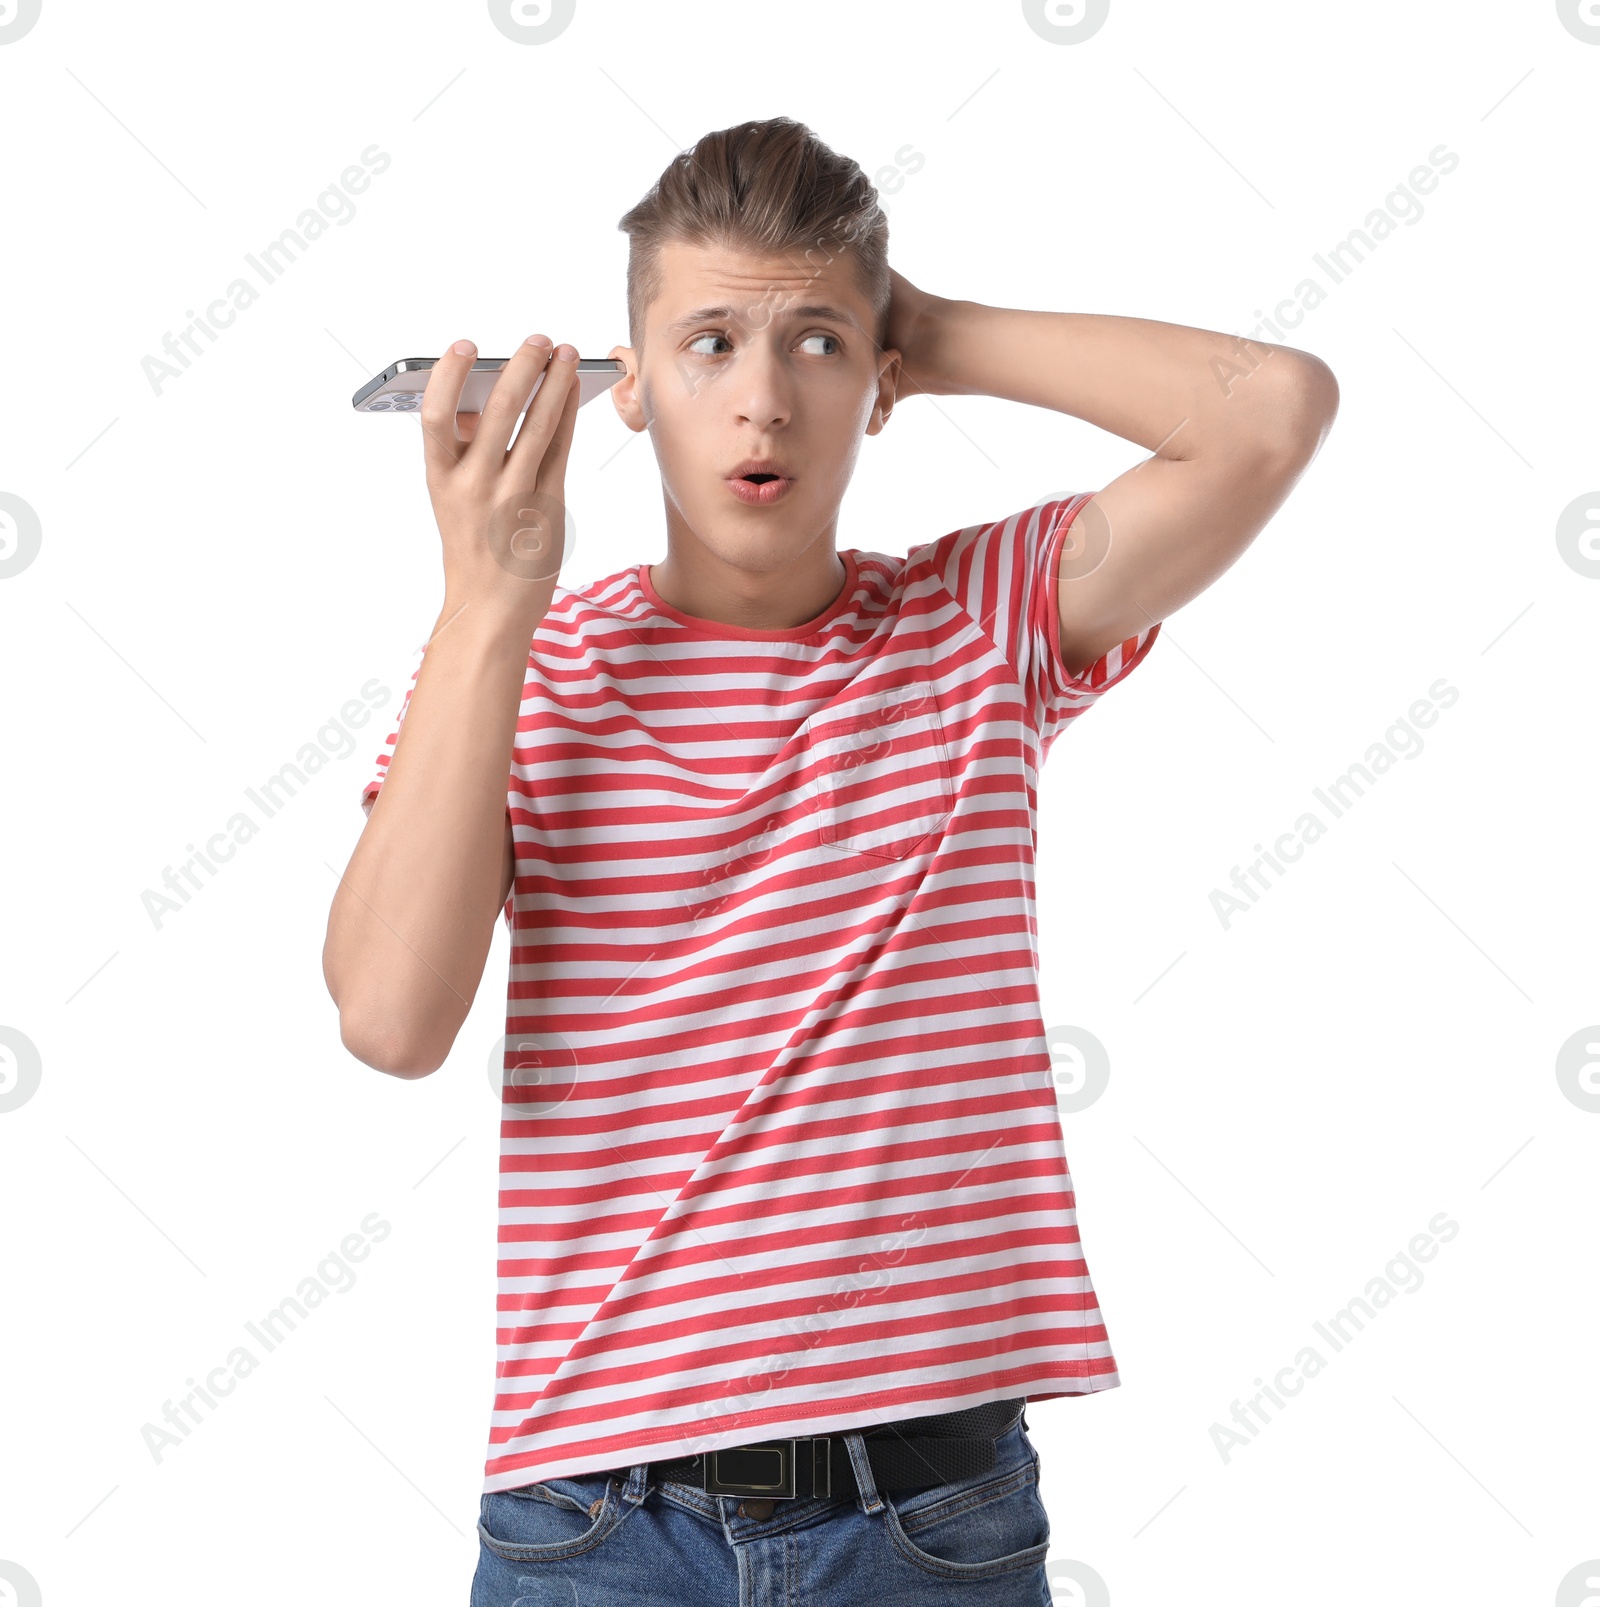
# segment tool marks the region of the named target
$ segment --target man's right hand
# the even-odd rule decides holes
[[[566,519],[564,480],[579,400],[576,349],[567,343],[554,350],[548,336],[534,335],[520,346],[499,375],[481,415],[458,412],[462,390],[478,351],[471,341],[459,341],[435,362],[420,407],[427,484],[443,545],[446,619],[468,605],[533,629],[548,609],[563,557]],[[540,374],[545,377],[530,405],[527,400]],[[514,445],[510,437],[526,404]]]
[[[341,1041],[359,1060],[402,1078],[428,1075],[446,1060],[481,980],[498,913],[515,882],[515,843],[507,788],[532,638],[551,603],[564,553],[564,476],[579,397],[575,354],[537,336],[508,361],[481,416],[457,412],[475,349],[451,350],[433,368],[420,411],[429,489],[443,544],[447,595],[406,702],[383,783],[333,900],[323,955],[324,978],[339,1009]],[[511,432],[539,374],[546,375],[508,451]]]

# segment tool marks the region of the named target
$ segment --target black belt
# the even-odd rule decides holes
[[[859,1491],[846,1443],[837,1435],[762,1441],[649,1463],[647,1477],[653,1482],[668,1480],[691,1484],[713,1494],[783,1498],[850,1497]],[[996,1401],[948,1413],[875,1425],[860,1429],[876,1486],[883,1491],[924,1488],[989,1470],[996,1460],[995,1440],[1020,1419],[1027,1398]],[[628,1467],[606,1470],[620,1478],[627,1478]]]

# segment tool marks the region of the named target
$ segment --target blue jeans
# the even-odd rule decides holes
[[[644,1462],[631,1467],[626,1480],[600,1473],[554,1478],[481,1497],[478,1558],[470,1607],[737,1607],[792,1600],[838,1607],[910,1607],[957,1602],[972,1607],[1049,1607],[1052,1595],[1044,1567],[1051,1527],[1039,1490],[1039,1456],[1020,1420],[996,1440],[996,1462],[991,1469],[934,1487],[890,1494],[876,1488],[860,1431],[842,1433],[860,1491],[847,1497],[778,1499],[766,1520],[739,1515],[740,1496],[714,1495],[680,1482],[649,1483]]]

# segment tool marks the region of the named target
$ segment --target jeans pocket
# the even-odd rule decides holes
[[[954,809],[954,776],[932,682],[924,679],[881,691],[864,704],[822,711],[810,722],[807,735],[815,767],[813,784],[819,842],[835,851],[883,861],[899,861],[937,842]]]
[[[482,1497],[478,1529],[481,1543],[496,1556],[512,1562],[556,1561],[577,1556],[598,1547],[626,1517],[617,1480],[598,1475],[547,1480],[510,1490],[488,1493]]]
[[[947,1580],[985,1578],[1042,1566],[1049,1549],[1050,1524],[1040,1492],[1038,1455],[1030,1451],[1029,1461],[998,1474],[981,1474],[932,1491],[919,1492],[898,1502],[885,1493],[885,1521],[891,1543],[904,1558],[924,1572]]]

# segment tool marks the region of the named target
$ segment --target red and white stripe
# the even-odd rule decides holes
[[[1033,874],[1038,769],[1057,735],[1148,654],[1157,624],[1072,678],[1060,658],[1053,573],[1080,495],[950,533],[900,558],[845,549],[846,586],[821,617],[791,631],[753,631],[692,619],[658,598],[642,565],[556,597],[533,639],[507,792],[516,838],[501,1155],[497,1374],[484,1491],[755,1440],[850,1428],[1016,1396],[1042,1399],[1114,1388],[1120,1380],[1082,1251],[1040,1007]],[[363,796],[382,784],[394,733]]]

